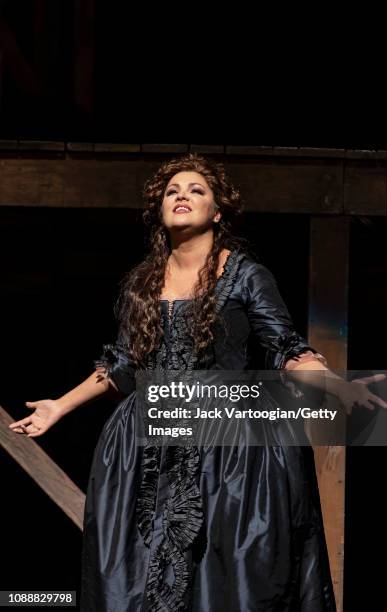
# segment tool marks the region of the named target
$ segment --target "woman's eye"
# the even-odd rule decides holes
[[[193,191],[191,192],[195,192],[201,194],[199,195],[204,195],[204,192],[202,190],[195,188],[191,190]],[[174,193],[176,193],[176,189],[175,191],[174,189],[167,192],[166,191],[166,196],[168,196]]]

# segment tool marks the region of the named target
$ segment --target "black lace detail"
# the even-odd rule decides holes
[[[109,377],[121,358],[123,350],[122,351],[123,347],[117,343],[118,344],[107,344],[103,345],[103,352],[99,359],[93,361],[95,367],[102,367],[105,371],[105,376]]]
[[[151,612],[189,612],[184,600],[189,582],[190,574],[188,566],[183,554],[169,540],[164,540],[157,548],[150,562],[149,569],[149,576],[147,586],[147,597],[150,603],[150,608]],[[167,569],[171,564],[174,575],[174,582],[172,586],[162,580]]]
[[[191,572],[185,555],[196,539],[203,526],[203,511],[198,479],[200,460],[200,452],[196,446],[168,446],[165,456],[165,465],[169,483],[170,493],[164,504],[162,519],[164,538],[151,554],[146,591],[146,595],[150,605],[149,612],[183,612],[187,610],[187,599],[191,582]],[[190,335],[189,301],[180,304],[171,320],[163,313],[164,318],[163,325],[169,325],[169,333],[166,341],[162,343],[153,360],[147,361],[150,368],[159,368],[163,371],[170,370],[186,371],[188,377],[196,367],[201,365],[196,358],[193,348],[193,341]],[[153,445],[144,446],[142,468],[142,481],[137,501],[137,521],[139,530],[146,546],[150,547],[152,542],[152,524],[156,507],[161,448]],[[216,288],[217,296],[216,310],[219,314],[234,286],[242,257],[237,249],[229,254]],[[172,568],[174,580],[172,585],[166,582],[165,575],[168,567]]]
[[[223,272],[219,280],[216,290],[218,294],[216,308],[216,312],[220,312],[227,300],[234,286],[243,256],[239,251],[239,249],[236,249],[230,253],[226,261]]]
[[[145,543],[149,548],[152,540],[152,522],[155,509],[160,462],[160,457],[161,451],[160,447],[148,445],[144,447],[142,460],[143,470],[142,480],[137,500],[136,512],[138,527]]]
[[[133,361],[129,356],[123,343],[117,342],[114,344],[107,344],[103,345],[103,352],[99,359],[93,360],[94,368],[102,368],[101,375],[105,378],[110,378],[121,392],[128,394],[134,389],[135,371],[135,365]]]
[[[188,447],[168,447],[166,457],[166,468],[170,487],[172,494],[166,501],[163,510],[162,523],[165,536],[152,555],[149,568],[149,575],[146,592],[152,612],[178,611],[183,612],[187,610],[185,599],[190,585],[191,572],[184,553],[194,542],[203,524],[203,513],[200,492],[196,481],[199,462],[199,452],[195,446]],[[164,578],[166,570],[170,565],[174,575],[174,581],[172,585],[168,584]]]
[[[191,322],[190,302],[187,301],[181,304],[175,313],[170,323],[170,351],[168,369],[181,371],[194,369],[197,362],[196,356],[194,352],[194,347],[193,340],[190,334]]]
[[[196,481],[200,458],[198,448],[191,445],[186,447],[169,447],[167,454],[167,470],[169,482],[173,495],[166,502],[163,515],[163,528],[169,539],[179,550],[186,550],[194,541],[201,528],[203,516],[200,493]]]
[[[306,341],[297,331],[293,330],[293,331],[271,339],[271,349],[266,351],[265,365],[266,369],[282,369],[288,359],[297,357],[302,351],[310,350],[314,353],[318,352],[308,345]]]

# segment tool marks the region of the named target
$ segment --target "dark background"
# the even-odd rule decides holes
[[[74,1],[0,1],[0,139],[144,143],[175,142],[387,150],[383,129],[365,136],[355,124],[349,137],[338,130],[300,130],[299,122],[289,122],[282,112],[269,119],[264,101],[258,112],[252,113],[249,101],[235,120],[232,69],[226,95],[210,96],[195,72],[174,72],[172,80],[163,73],[160,86],[153,71],[159,59],[155,54],[140,74],[139,62],[144,54],[143,47],[135,45],[130,32],[140,26],[123,7],[96,0]],[[1,256],[0,298],[2,307],[1,344],[1,404],[16,420],[26,415],[25,401],[59,397],[89,375],[103,343],[114,340],[116,330],[112,310],[120,278],[144,253],[140,213],[132,210],[35,208],[0,206]],[[2,563],[1,589],[80,589],[81,533],[10,457],[0,448],[2,483]],[[387,532],[382,499],[387,452],[385,448],[347,448],[344,612],[367,606],[371,610],[381,610],[386,597],[383,554],[387,546]],[[351,217],[350,240],[349,331],[349,370],[386,369],[386,247],[387,217]],[[250,237],[263,261],[273,272],[299,332],[307,334],[309,215],[247,214],[245,219],[244,234]],[[80,488],[85,491],[93,453],[101,429],[117,399],[105,397],[72,413],[37,441]],[[211,130],[189,110],[188,102],[197,96],[200,115],[211,119]],[[219,117],[219,102],[224,100],[229,113],[223,122]],[[321,128],[325,117],[317,115],[315,125]],[[187,138],[186,125],[196,137]],[[168,122],[169,112],[174,116],[175,124]]]
[[[290,43],[282,51],[277,28],[272,40],[260,49],[257,44],[263,39],[262,27],[257,30],[257,23],[246,14],[240,24],[233,10],[228,46],[226,28],[217,38],[219,22],[212,24],[208,14],[196,14],[174,26],[168,15],[166,24],[156,14],[137,15],[134,5],[100,0],[0,0],[0,88],[0,138],[104,142],[194,142],[201,143],[387,150],[387,125],[385,119],[385,94],[379,91],[380,79],[372,79],[371,67],[375,69],[378,57],[376,48],[370,65],[364,56],[357,62],[353,45],[349,58],[331,57],[324,38],[321,59],[317,49],[289,28]],[[239,58],[236,40],[238,35],[242,37]],[[309,52],[313,67],[306,66]],[[369,82],[362,83],[368,72]]]

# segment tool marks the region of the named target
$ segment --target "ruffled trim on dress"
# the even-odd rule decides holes
[[[266,369],[283,369],[287,360],[291,358],[297,358],[303,352],[307,350],[317,354],[317,351],[307,344],[306,340],[300,336],[296,330],[271,339],[271,348],[266,351],[265,364]]]
[[[164,538],[152,555],[149,567],[149,575],[146,592],[151,612],[183,612],[187,610],[184,600],[187,594],[191,580],[191,575],[188,564],[183,553],[192,545],[200,531],[203,523],[203,513],[201,495],[196,481],[199,462],[199,453],[197,448],[193,446],[187,447],[168,447],[166,457],[166,468],[169,484],[172,494],[165,502],[162,519]],[[164,579],[166,571],[170,565],[174,575],[174,581],[172,585],[168,584]]]
[[[135,367],[134,363],[127,353],[123,344],[119,342],[112,344],[107,344],[103,345],[103,352],[99,359],[93,361],[94,366],[102,377],[106,379],[111,379],[117,388],[123,393],[128,394],[133,388],[133,384],[135,377]]]
[[[236,281],[239,269],[243,256],[240,252],[239,248],[235,248],[228,256],[224,266],[223,272],[220,278],[220,281],[216,289],[218,295],[215,309],[218,314],[225,304],[233,288]]]
[[[151,555],[146,591],[146,595],[150,605],[149,612],[184,612],[187,608],[185,601],[191,582],[192,577],[184,554],[193,544],[202,528],[204,519],[201,495],[198,483],[198,470],[200,463],[200,454],[196,446],[171,446],[166,449],[166,469],[171,495],[166,499],[163,510],[162,523],[164,538]],[[142,481],[137,501],[137,517],[138,527],[146,546],[150,547],[152,540],[152,523],[156,506],[160,453],[160,447],[147,445],[144,449],[142,468]],[[189,318],[184,303],[175,313],[170,325],[169,342],[169,350],[162,351],[164,358],[157,363],[163,369],[184,370],[189,372],[199,365],[193,350],[193,344],[189,332]],[[243,256],[236,249],[230,253],[225,263],[223,271],[216,287],[217,296],[216,311],[220,312],[233,288]],[[165,581],[166,569],[171,566],[175,577],[172,586]]]
[[[305,399],[305,394],[301,385],[296,383],[291,377],[289,378],[286,364],[289,360],[293,360],[301,362],[312,360],[313,356],[327,367],[328,366],[326,358],[313,348],[307,344],[306,340],[299,335],[297,331],[293,331],[271,340],[274,349],[266,350],[265,365],[266,369],[276,369],[283,370],[280,374],[280,379],[292,396],[298,400]],[[295,369],[293,363],[289,370]]]
[[[143,469],[143,474],[136,507],[136,512],[138,527],[145,544],[149,547],[152,540],[152,523],[153,515],[155,510],[157,494],[157,487],[159,472],[161,448],[156,446],[144,446],[142,461]]]
[[[157,548],[151,560],[149,567],[149,577],[147,585],[147,597],[150,603],[150,612],[188,612],[184,599],[186,593],[190,582],[190,574],[188,565],[182,553],[168,541],[163,541]],[[171,564],[175,578],[173,586],[164,581],[164,575],[167,569]]]
[[[95,367],[102,368],[104,372],[105,377],[110,377],[111,373],[116,369],[121,360],[121,352],[119,348],[116,344],[104,344],[103,347],[103,353],[99,359],[93,361]]]
[[[200,492],[197,486],[196,479],[198,471],[200,457],[197,447],[190,445],[186,447],[168,447],[166,462],[169,485],[174,494],[166,502],[163,515],[163,528],[170,541],[180,550],[186,550],[194,541],[200,530],[203,520],[203,513]]]

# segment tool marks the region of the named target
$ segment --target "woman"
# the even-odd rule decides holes
[[[311,448],[272,446],[216,446],[212,447],[136,445],[137,370],[249,370],[251,338],[266,349],[266,369],[327,369],[323,358],[295,330],[270,271],[249,255],[242,240],[233,236],[232,221],[241,209],[240,195],[227,178],[223,166],[192,154],[164,163],[146,184],[144,221],[150,232],[150,255],[124,278],[115,311],[120,325],[116,344],[107,345],[91,376],[60,399],[26,403],[35,413],[11,425],[13,430],[36,438],[74,408],[104,393],[111,384],[123,397],[104,427],[95,450],[86,499],[84,522],[81,609],[85,612],[159,612],[166,611],[215,612],[333,612],[335,608]],[[365,386],[342,382],[336,394],[345,387],[353,402],[377,401]]]

